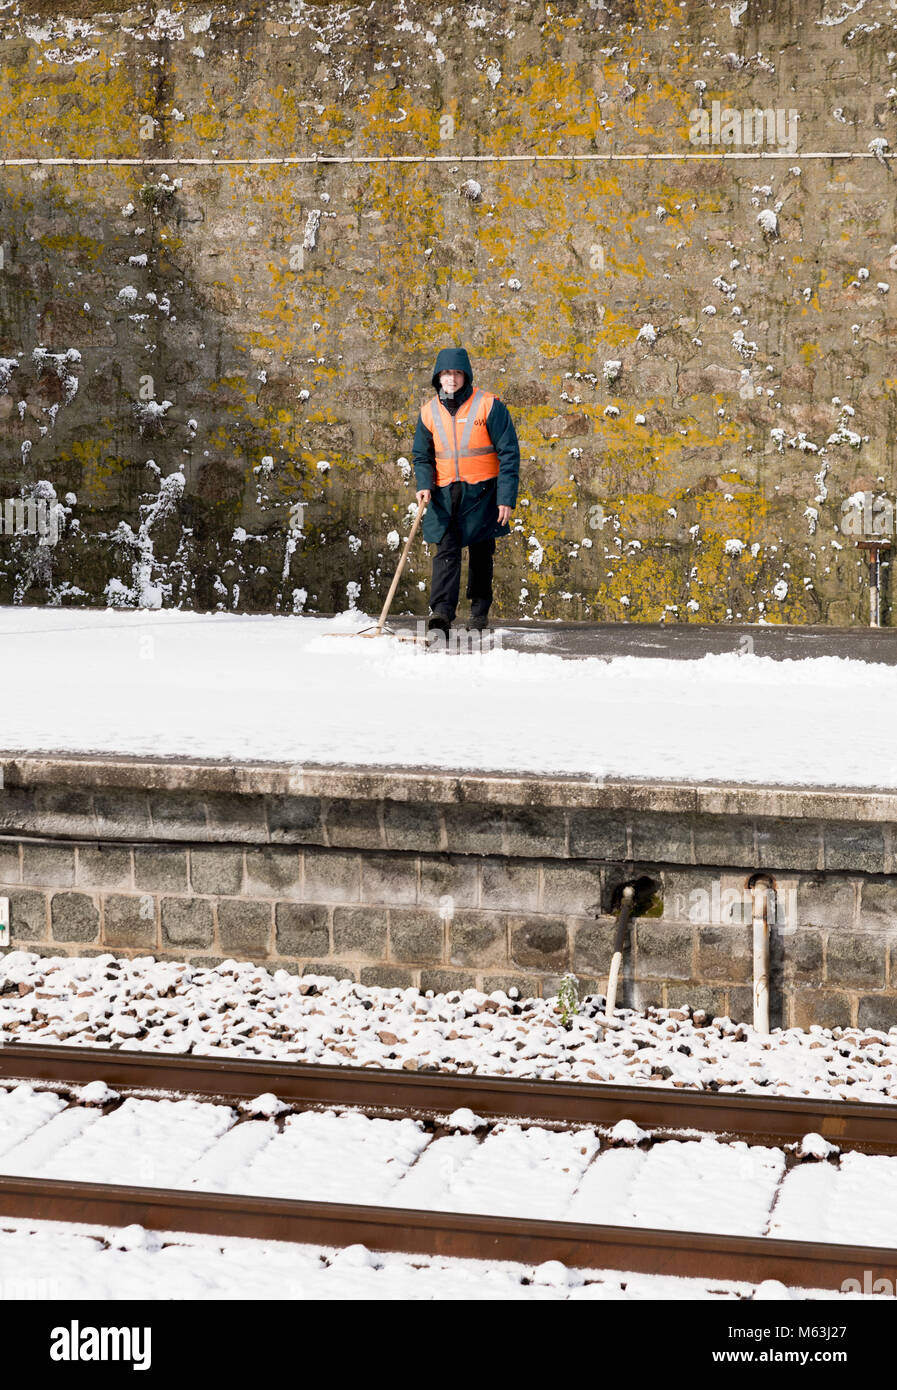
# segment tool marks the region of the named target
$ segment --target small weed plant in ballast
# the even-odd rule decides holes
[[[566,1030],[571,1027],[572,1017],[579,1012],[580,1002],[577,977],[571,973],[566,973],[562,978],[558,993],[558,1001],[557,1008],[560,1015],[562,1025]]]

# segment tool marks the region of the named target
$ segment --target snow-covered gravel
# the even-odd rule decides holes
[[[663,1085],[740,1092],[878,1101],[897,1100],[897,1032],[850,1029],[776,1030],[766,1037],[722,1017],[709,1022],[699,1010],[619,1010],[619,1028],[603,1028],[597,1000],[587,1001],[568,1031],[561,1027],[553,999],[514,1000],[498,991],[488,996],[473,990],[425,997],[415,989],[393,990],[278,971],[271,975],[262,965],[229,961],[208,970],[146,957],[45,958],[13,950],[0,958],[0,1045],[13,1041],[115,1045],[125,1048],[211,1055],[231,1051],[243,1056],[342,1065],[365,1065],[549,1079]]]
[[[792,1031],[761,1038],[745,1027],[682,1010],[621,1013],[619,1029],[605,1029],[589,1003],[568,1031],[559,1026],[552,1000],[518,1001],[474,992],[436,997],[287,974],[233,961],[211,970],[144,958],[44,958],[12,951],[0,959],[0,1041],[91,1042],[98,1047],[97,1080],[67,1097],[27,1085],[0,1087],[0,1173],[569,1220],[897,1246],[897,1159],[841,1154],[817,1136],[807,1136],[797,1153],[685,1135],[655,1141],[628,1120],[609,1133],[488,1123],[464,1109],[439,1124],[371,1118],[354,1111],[293,1112],[269,1094],[235,1108],[187,1099],[121,1098],[102,1081],[102,1054],[105,1046],[389,1066],[552,1078],[619,1081],[879,1100],[893,1098],[897,1071],[897,1033]],[[86,1233],[0,1219],[0,1293],[17,1298],[14,1281],[56,1279],[57,1297],[235,1297],[346,1298],[673,1298],[781,1296],[781,1288],[736,1285],[501,1265],[317,1250],[273,1244],[139,1233],[124,1251],[122,1233]]]
[[[441,657],[389,638],[369,641],[330,637],[372,621],[356,611],[333,619],[194,614],[173,610],[132,612],[7,607],[0,609],[0,644],[16,678],[4,685],[2,745],[8,751],[55,751],[250,760],[515,770],[569,775],[892,788],[895,768],[882,753],[880,730],[888,728],[897,698],[897,668],[832,657],[777,661],[751,655],[725,654],[684,661],[630,657],[570,661],[554,655],[498,649],[477,656]],[[439,738],[434,740],[429,722],[409,718],[409,711],[431,705],[440,709]]]
[[[750,1298],[834,1299],[845,1296],[827,1291],[788,1290],[773,1280],[762,1285],[593,1270],[571,1270],[554,1262],[536,1267],[513,1263],[370,1252],[361,1245],[341,1250],[266,1241],[147,1231],[135,1226],[124,1230],[0,1217],[0,1295],[5,1303],[18,1299],[175,1300],[479,1300],[734,1300]]]

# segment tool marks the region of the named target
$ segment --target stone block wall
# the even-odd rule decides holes
[[[585,992],[605,990],[620,887],[632,879],[648,883],[624,959],[622,1002],[694,1005],[738,1019],[750,1019],[752,956],[748,880],[762,870],[775,881],[771,938],[773,1019],[782,1025],[897,1025],[897,832],[892,821],[897,797],[661,786],[605,786],[570,780],[464,777],[174,765],[22,759],[6,763],[0,797],[0,893],[11,900],[12,945],[47,953],[111,952],[214,963],[228,957],[262,960],[270,967],[356,979],[362,983],[437,990],[517,988],[525,995],[556,992],[561,974],[573,970]]]

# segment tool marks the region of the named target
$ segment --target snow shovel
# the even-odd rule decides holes
[[[400,641],[421,642],[427,646],[426,638],[418,638],[408,635],[396,633],[385,626],[386,618],[394,598],[397,587],[413,541],[425,510],[426,503],[420,502],[408,537],[403,548],[398,565],[377,623],[371,628],[366,628],[352,634],[329,634],[335,636],[345,636],[373,638],[385,635],[396,636]]]

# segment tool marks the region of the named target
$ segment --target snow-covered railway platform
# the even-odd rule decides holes
[[[886,1028],[897,1023],[897,846],[897,755],[886,736],[897,690],[888,641],[857,634],[862,661],[829,654],[791,660],[784,637],[771,657],[753,655],[750,644],[697,659],[551,653],[552,633],[525,634],[486,653],[439,656],[387,639],[367,641],[351,635],[364,621],[357,613],[337,620],[17,609],[0,612],[0,634],[7,665],[0,773],[0,896],[10,899],[10,944],[46,953],[111,950],[209,964],[234,956],[301,973],[332,974],[370,985],[551,994],[570,970],[584,991],[604,989],[622,884],[637,880],[642,894],[626,957],[621,998],[636,1005],[693,1006],[741,1020],[751,1010],[751,880],[760,873],[772,880],[772,1022]]]

